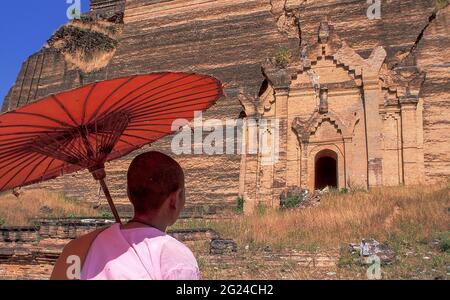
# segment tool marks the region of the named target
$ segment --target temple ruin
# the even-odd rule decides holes
[[[368,1],[316,0],[90,0],[90,11],[79,20],[70,21],[55,31],[42,48],[22,63],[15,83],[4,100],[2,111],[9,111],[47,96],[94,82],[138,74],[163,71],[195,72],[214,76],[224,84],[226,96],[203,115],[205,120],[242,120],[245,151],[241,154],[173,154],[170,136],[107,165],[108,185],[123,219],[132,214],[126,191],[126,172],[132,159],[141,152],[151,149],[172,155],[186,171],[187,203],[182,219],[215,219],[236,211],[236,205],[244,203],[245,213],[252,213],[260,206],[279,208],[282,195],[291,189],[313,191],[327,186],[342,189],[355,189],[448,181],[450,174],[450,9],[449,1],[421,0],[381,1],[382,11],[379,19],[367,18]],[[37,220],[31,227],[0,228],[0,279],[41,279],[49,277],[56,259],[69,241],[111,222],[102,219],[70,219]],[[176,230],[170,234],[196,248],[204,264],[213,266],[219,278],[237,279],[238,264],[254,267],[248,258],[257,256],[250,250],[246,255],[221,253],[229,241],[208,229]],[[309,269],[315,273],[335,272],[335,266],[341,262],[339,253],[267,252],[265,248],[262,258],[267,269],[282,268],[282,273],[303,274]],[[89,204],[100,212],[109,206],[89,172],[78,172],[30,187],[53,191]],[[268,151],[249,151],[251,133],[264,128],[256,142],[277,140]],[[286,257],[302,272],[285,272]],[[277,125],[275,130],[265,129],[262,124]]]
[[[46,96],[97,81],[158,71],[174,71],[203,73],[216,77],[226,86],[224,98],[204,114],[204,120],[214,119],[225,120],[243,118],[246,132],[255,124],[252,120],[279,121],[279,156],[275,164],[264,164],[262,153],[202,155],[184,154],[175,156],[186,171],[188,194],[187,214],[218,214],[235,209],[238,197],[243,196],[248,213],[260,203],[273,207],[280,206],[280,194],[291,187],[313,190],[328,186],[348,189],[436,182],[447,180],[450,173],[449,86],[450,6],[426,0],[389,1],[382,4],[382,16],[378,19],[367,18],[368,6],[365,1],[239,0],[91,0],[91,10],[79,20],[70,22],[55,32],[41,49],[24,62],[14,85],[4,100],[3,111],[11,110]],[[87,172],[79,172],[41,184],[37,187],[61,192],[101,208],[107,205],[99,191],[98,186]],[[125,216],[131,213],[125,189],[126,171],[133,157],[150,147],[145,148],[107,165],[108,183],[120,212]],[[171,138],[167,137],[151,145],[151,149],[171,154]],[[84,49],[77,40],[79,36],[89,41],[90,49]],[[269,139],[274,132],[267,132],[264,138]]]
[[[292,63],[281,68],[269,62],[263,69],[266,80],[258,98],[253,101],[245,95],[240,96],[248,118],[278,120],[279,158],[272,164],[261,164],[264,154],[260,153],[250,154],[248,150],[242,159],[241,180],[241,191],[250,211],[256,205],[262,204],[272,207],[278,207],[280,203],[280,194],[289,187],[299,187],[310,191],[319,190],[328,187],[341,189],[366,188],[385,185],[390,186],[422,183],[424,178],[423,149],[423,104],[419,99],[420,90],[425,76],[416,69],[406,78],[388,70],[385,63],[386,51],[380,46],[375,48],[367,60],[360,56],[334,33],[331,25],[324,21],[318,30],[317,42],[304,48],[300,57],[292,57]]]

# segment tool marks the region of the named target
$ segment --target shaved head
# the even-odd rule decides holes
[[[184,188],[184,173],[181,167],[175,160],[168,156],[159,152],[149,152],[140,155],[134,159],[130,166],[127,177],[128,181],[128,195],[137,213],[144,214],[161,208],[167,198],[173,193]]]

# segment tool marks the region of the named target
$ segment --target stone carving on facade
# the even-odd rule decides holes
[[[288,66],[279,69],[270,59],[263,67],[266,85],[258,98],[240,97],[243,106],[249,113],[263,119],[279,120],[279,159],[270,166],[261,165],[261,155],[243,155],[241,169],[241,194],[246,202],[246,211],[251,213],[256,206],[262,204],[273,207],[279,207],[279,197],[287,188],[295,186],[310,190],[320,189],[326,186],[345,188],[408,184],[415,182],[422,176],[423,168],[420,164],[422,153],[419,127],[416,121],[421,119],[421,111],[418,107],[420,89],[425,76],[413,69],[402,75],[388,69],[385,63],[386,51],[382,46],[376,46],[366,60],[337,36],[328,22],[322,22],[318,31],[317,43],[310,45],[305,45],[298,58],[294,58]]]

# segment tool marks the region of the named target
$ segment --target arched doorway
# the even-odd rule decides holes
[[[338,188],[338,156],[334,151],[326,149],[321,151],[316,155],[315,160],[315,190],[322,189],[328,186],[329,187]]]

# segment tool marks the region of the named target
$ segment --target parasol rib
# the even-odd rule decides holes
[[[34,137],[38,134],[52,133],[55,131],[36,131],[34,132],[20,132],[16,133],[0,134],[0,137],[9,136],[26,135],[31,135],[29,136]],[[14,139],[12,139],[2,139],[2,141],[10,141]]]
[[[125,109],[129,110],[137,108],[142,103],[148,104],[151,106],[157,104],[169,103],[173,100],[181,99],[185,99],[184,103],[185,102],[190,101],[192,100],[186,100],[186,97],[188,97],[210,92],[214,91],[217,92],[217,87],[215,86],[211,89],[185,95],[178,96],[173,98],[164,99],[165,97],[170,96],[166,95],[156,98],[152,99],[153,95],[149,97],[145,98],[142,99],[137,102],[132,102],[127,106],[128,102],[122,106],[118,108],[120,109]],[[210,84],[206,85],[201,86],[203,87],[210,86]],[[174,94],[170,94],[171,97],[172,96],[178,93],[172,93]],[[163,101],[155,102],[157,101],[163,99],[165,100]],[[147,101],[146,103],[144,102]]]
[[[40,154],[32,154],[34,155],[29,155],[29,157],[25,156],[22,157],[12,162],[15,163],[19,161],[20,161],[17,165],[13,165],[3,173],[1,174],[0,178],[2,178],[8,173],[15,168],[16,168],[20,166],[24,163],[28,162],[28,158],[29,160],[32,156],[33,158],[35,157],[39,155]],[[22,159],[26,159],[22,161],[21,161]]]
[[[29,150],[28,152],[27,149],[22,149],[19,151],[13,151],[13,150],[3,153],[2,154],[0,157],[0,166],[3,162],[7,162],[11,160],[11,158],[14,158],[14,156],[25,154],[29,154]]]
[[[25,178],[22,182],[23,185],[28,179],[41,164],[47,159],[48,159],[47,157],[43,157],[43,159],[38,163],[37,163],[27,176]]]
[[[67,115],[72,121],[73,122],[75,126],[79,126],[79,125],[74,118],[67,109],[60,101],[55,95],[51,95],[51,97],[60,107]]]
[[[170,105],[186,103],[191,102],[197,100],[213,97],[210,95],[198,98],[190,99],[186,99],[186,97],[189,97],[198,95],[206,93],[210,93],[214,91],[217,91],[217,89],[213,89],[215,90],[210,90],[192,94],[185,96],[178,97],[167,99],[164,101],[154,103],[154,100],[153,102],[149,102],[149,105],[144,106],[140,107],[134,111],[140,111],[149,108],[159,108],[166,107],[168,106],[162,104],[168,103],[170,103]],[[178,100],[180,99],[184,99],[181,101],[172,103],[173,100]],[[127,110],[137,108],[135,107],[126,107]],[[159,100],[161,99],[156,99]]]
[[[82,119],[81,124],[84,125],[85,123],[86,114],[87,104],[92,93],[96,87],[97,85],[97,83],[93,83],[95,84],[92,84],[90,91],[89,91],[83,104],[82,117]]]
[[[126,102],[122,104],[118,107],[110,107],[110,109],[106,111],[105,112],[105,113],[109,113],[109,111],[113,108],[116,110],[120,110],[126,108],[132,108],[136,106],[133,106],[149,100],[153,101],[149,103],[151,103],[157,100],[161,99],[167,95],[153,99],[150,99],[153,97],[160,94],[161,92],[165,92],[178,87],[191,84],[196,82],[200,80],[195,80],[193,81],[179,86],[173,87],[171,87],[158,93],[152,95],[148,97],[146,97],[135,102],[135,100],[147,93],[147,92],[140,95],[132,99],[127,99],[125,98],[115,104],[118,104],[124,100],[128,100]],[[191,86],[183,90],[179,91],[180,92],[186,91],[195,88],[204,86],[208,86],[212,83],[209,83],[198,86]]]
[[[42,118],[46,120],[48,120],[60,125],[68,127],[72,127],[73,126],[63,121],[55,119],[46,115],[36,113],[22,112],[9,112],[9,114],[22,115],[33,116]]]
[[[128,101],[126,101],[126,102],[117,108],[115,109],[122,109],[127,106],[126,105],[130,103],[134,105],[135,104],[140,103],[144,101],[149,100],[156,96],[168,91],[175,89],[177,89],[184,86],[188,86],[188,88],[172,93],[172,95],[181,92],[189,90],[191,90],[194,88],[206,86],[210,85],[210,83],[199,85],[201,86],[192,86],[192,84],[201,81],[201,79],[197,79],[180,85],[175,86],[171,86],[166,89],[160,91],[156,93],[154,93],[150,96],[139,100],[136,103],[135,100],[148,93],[157,89],[158,88],[155,88],[139,95],[131,99],[123,99]],[[168,95],[163,95],[165,96],[161,97],[156,98],[156,99],[160,99]],[[172,84],[179,80],[176,80],[174,81],[169,83]],[[189,76],[184,77],[186,78],[181,78],[180,80],[188,78]],[[115,103],[119,105],[120,102]]]
[[[39,157],[38,155],[37,157],[30,162],[26,165],[20,169],[0,188],[2,189],[6,186],[20,173],[24,171],[27,167],[31,165],[40,158]],[[16,166],[17,167],[22,164],[18,164],[20,165]]]
[[[44,179],[45,174],[47,173],[50,168],[50,167],[56,160],[55,158],[51,158],[51,159],[44,172],[43,171],[43,175],[39,181],[43,181]]]
[[[99,111],[100,111],[103,106],[113,95],[127,84],[137,77],[138,76],[133,76],[120,85],[115,89],[114,89],[112,93],[107,96],[100,104],[92,115],[89,119],[88,123],[92,122],[97,116]],[[126,97],[130,94],[151,83],[157,79],[152,79],[150,82],[146,83],[139,87],[135,89],[128,93],[125,97]],[[164,75],[160,76],[163,77]]]
[[[131,76],[131,77],[121,84],[116,88],[104,99],[102,101],[99,105],[95,111],[89,119],[87,123],[91,123],[95,118],[103,105],[117,92],[121,89],[123,88],[130,82],[134,79],[138,77],[136,76]]]
[[[131,118],[132,122],[137,118],[144,116],[152,117],[153,116],[161,116],[169,114],[168,112],[169,112],[170,111],[176,110],[180,108],[184,108],[188,107],[197,106],[200,104],[205,104],[209,102],[207,101],[203,102],[205,103],[193,103],[195,104],[177,106],[170,109],[163,110],[157,111],[152,114],[148,114],[147,111],[140,111],[140,114],[136,115],[132,115]],[[186,110],[184,111],[177,111],[177,113],[180,112],[188,112],[193,110]],[[162,112],[166,112],[168,113],[166,113],[162,114]],[[210,98],[208,97],[203,97],[206,98]],[[152,110],[147,110],[150,111]]]
[[[104,112],[102,114],[106,114],[110,112],[114,109],[116,111],[121,109],[125,106],[123,105],[122,105],[117,108],[116,106],[120,103],[124,101],[126,101],[125,105],[128,103],[132,102],[140,97],[157,89],[163,86],[174,83],[181,80],[191,77],[192,73],[185,76],[168,82],[163,85],[156,87],[144,92],[137,96],[131,99],[127,99],[129,95],[133,94],[131,93],[125,97],[124,97],[115,103]],[[161,76],[163,77],[157,78],[160,79],[166,76]]]

